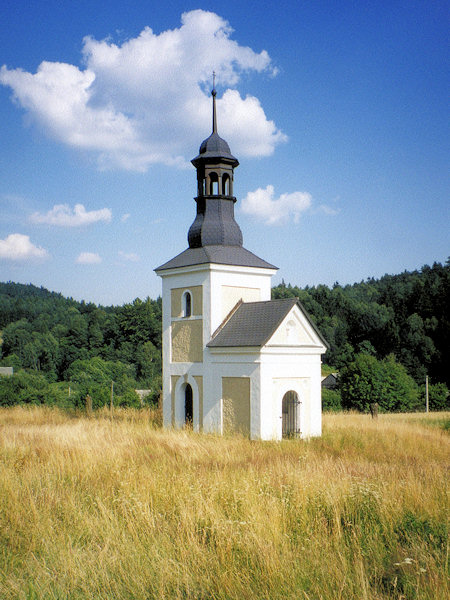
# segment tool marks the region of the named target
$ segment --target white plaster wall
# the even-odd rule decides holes
[[[225,353],[220,349],[216,349],[212,350],[208,349],[210,356],[210,374],[208,378],[210,387],[210,396],[212,400],[211,427],[217,419],[220,424],[218,431],[223,432],[221,397],[222,395],[222,377],[246,377],[250,378],[250,435],[251,439],[260,439],[261,435],[261,409],[259,400],[260,392],[260,372],[259,349],[255,349],[253,352],[245,351],[238,351],[234,353]]]
[[[203,376],[203,429],[207,432],[222,432],[222,377],[251,377],[251,439],[281,439],[281,404],[284,393],[290,389],[298,392],[301,401],[300,422],[302,437],[320,435],[322,427],[321,398],[321,356],[325,348],[298,307],[294,307],[268,344],[262,350],[258,348],[215,349],[205,348],[212,334],[222,322],[226,307],[222,306],[222,286],[230,286],[260,289],[260,300],[270,300],[271,290],[271,278],[275,270],[207,264],[160,273],[163,281],[163,411],[164,425],[169,428],[172,422],[171,407],[171,376],[187,377],[194,393],[194,428],[198,430],[198,389],[193,376]],[[196,285],[203,285],[203,340],[204,350],[202,363],[170,363],[171,288],[188,288]],[[175,415],[176,427],[184,424],[182,399],[179,393],[183,383],[184,379],[177,382],[175,393]],[[296,331],[287,338],[286,325],[293,318],[296,324]]]
[[[222,319],[225,319],[230,312],[241,299],[244,302],[255,302],[261,300],[261,290],[258,288],[222,285],[221,301],[222,303]]]
[[[211,334],[214,332],[233,307],[223,306],[223,299],[222,286],[229,286],[260,289],[260,301],[270,300],[271,296],[271,281],[272,275],[276,273],[276,269],[263,269],[248,267],[243,267],[220,265],[211,265]]]
[[[263,439],[275,438],[280,440],[282,436],[282,426],[281,411],[283,394],[291,389],[297,393],[301,402],[300,409],[300,423],[301,437],[305,438],[320,435],[322,430],[321,389],[321,355],[327,350],[312,326],[298,306],[294,306],[262,351],[261,358],[261,402],[263,406],[262,411],[264,417],[261,427],[261,435]]]
[[[321,386],[321,362],[320,357],[312,366],[311,391],[311,409],[310,432],[309,436],[321,436],[322,432],[322,409]]]
[[[261,402],[262,410],[261,439],[282,439],[282,399],[285,393],[290,390],[297,392],[301,403],[300,410],[300,423],[301,437],[305,438],[321,434],[321,391],[320,372],[321,358],[320,353],[303,355],[298,353],[293,349],[286,348],[284,352],[280,349],[272,349],[264,348],[261,355]]]
[[[284,349],[276,348],[254,348],[252,352],[241,349],[214,349],[210,355],[211,372],[210,382],[215,411],[211,423],[212,428],[216,418],[221,419],[221,409],[219,405],[221,397],[221,376],[238,377],[242,376],[251,377],[251,439],[282,440],[282,399],[285,393],[290,390],[296,391],[301,402],[300,411],[301,438],[306,438],[321,434],[321,380],[320,376],[321,356],[317,349],[315,354],[298,354],[297,349],[288,347]],[[219,431],[223,431],[221,422]]]
[[[221,386],[221,376],[251,376],[251,436],[259,437],[260,408],[256,400],[260,382],[252,366],[252,360],[237,361],[232,369],[212,364],[210,350],[205,346],[230,309],[222,306],[222,286],[244,287],[258,289],[260,300],[269,300],[271,295],[271,277],[277,270],[210,264],[191,266],[158,273],[162,278],[163,332],[163,422],[165,427],[170,427],[172,423],[171,406],[171,376],[203,376],[203,429],[210,432],[222,431]],[[202,302],[203,336],[203,363],[171,363],[171,343],[170,339],[171,315],[171,290],[175,288],[189,288],[198,285],[203,286]],[[183,426],[179,406],[175,416],[176,426]],[[194,406],[194,428],[198,428],[195,417],[196,411]],[[176,408],[179,400],[176,389]]]
[[[203,364],[204,372],[203,386],[204,390],[204,431],[216,431],[222,433],[223,429],[222,416],[222,377],[250,377],[251,399],[251,438],[258,437],[259,427],[259,406],[255,406],[255,399],[259,389],[259,376],[255,370],[254,355],[246,355],[241,353],[238,358],[218,359],[217,352],[214,356],[211,349],[205,347]],[[271,291],[271,277],[277,271],[266,269],[210,264],[207,290],[204,287],[204,298],[209,304],[208,312],[209,316],[208,323],[204,319],[205,335],[205,346],[210,340],[212,335],[222,322],[229,312],[230,307],[223,306],[223,286],[241,287],[258,289],[261,301],[270,299]]]
[[[171,404],[171,376],[182,376],[187,375],[195,384],[190,387],[197,389],[193,376],[204,376],[204,363],[171,363],[171,344],[170,335],[172,318],[171,317],[171,290],[175,288],[188,288],[198,285],[203,286],[202,302],[203,334],[203,345],[205,345],[205,340],[209,340],[210,304],[207,300],[209,293],[209,280],[207,266],[203,266],[203,270],[196,267],[189,269],[181,269],[160,273],[162,280],[162,337],[163,347],[162,351],[163,371],[163,423],[165,427],[171,427],[172,423]],[[198,418],[195,417],[198,413],[198,389],[197,392],[197,410],[194,408],[194,428],[198,428]],[[177,416],[177,409],[175,416],[176,426],[180,426],[180,420]],[[176,389],[175,404],[179,400]],[[193,399],[195,403],[195,393]]]

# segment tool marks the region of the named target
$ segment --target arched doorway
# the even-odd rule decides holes
[[[185,425],[192,426],[193,422],[193,393],[191,385],[187,384],[185,388],[184,395],[185,421]]]
[[[295,391],[291,390],[284,394],[282,401],[282,437],[300,437],[300,401],[298,395]]]

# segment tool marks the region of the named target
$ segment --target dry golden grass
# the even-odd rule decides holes
[[[310,441],[252,442],[242,438],[167,431],[157,427],[158,415],[149,411],[116,411],[112,421],[107,412],[94,414],[90,419],[53,410],[16,408],[0,410],[0,599],[150,599],[154,598],[243,599],[438,599],[448,597],[447,494],[446,470],[449,454],[449,437],[441,425],[450,419],[450,413],[435,415],[381,415],[376,422],[363,415],[341,414],[324,416],[324,436]]]

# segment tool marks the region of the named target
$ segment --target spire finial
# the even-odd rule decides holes
[[[217,133],[217,127],[216,108],[216,95],[217,93],[215,87],[215,79],[216,75],[214,70],[213,73],[213,88],[211,92],[211,94],[213,98],[213,133]]]

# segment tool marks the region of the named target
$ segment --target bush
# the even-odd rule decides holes
[[[118,398],[116,403],[115,401],[115,406],[119,406],[135,408],[141,408],[141,404],[140,399],[138,395],[134,389],[129,389]]]
[[[326,388],[322,388],[322,410],[329,412],[334,412],[342,410],[342,406],[341,395],[339,390],[328,389]]]
[[[17,404],[45,404],[49,385],[45,377],[42,374],[20,370],[12,376],[0,378],[0,406],[11,406]]]
[[[21,369],[8,377],[0,377],[0,406],[10,406],[18,404],[45,404],[66,409],[75,408],[84,408],[87,393],[91,396],[94,409],[109,406],[111,397],[111,381],[114,381],[114,406],[141,407],[139,398],[135,391],[136,383],[132,377],[133,369],[127,365],[95,358],[90,361],[75,361],[73,370],[74,380],[69,382],[49,383],[45,376],[39,372]],[[72,390],[69,397],[69,385]]]
[[[367,412],[371,403],[377,402],[383,411],[404,411],[415,410],[418,406],[418,391],[415,382],[407,373],[404,367],[398,363],[390,356],[381,361],[372,356],[365,354],[359,354],[354,361],[342,370],[339,387],[341,392],[343,408],[356,409],[363,412]]]
[[[428,388],[429,396],[429,406],[430,410],[449,410],[450,406],[450,402],[449,391],[447,387],[444,383],[438,383],[434,384],[430,384]],[[426,405],[426,398],[425,385],[421,385],[419,391],[419,400],[422,410]]]
[[[76,407],[84,408],[87,394],[91,396],[93,409],[109,406],[111,399],[111,383],[114,382],[114,406],[140,407],[140,401],[135,391],[137,385],[134,376],[134,368],[130,365],[117,361],[106,361],[98,357],[74,361],[66,373],[72,382],[77,385]]]
[[[7,367],[13,367],[13,368],[15,372],[21,369],[23,365],[18,355],[13,353],[14,354],[9,354],[8,356],[4,357],[0,360],[0,366]]]
[[[49,383],[46,404],[64,409],[71,409],[75,408],[77,404],[78,392],[77,386],[74,384],[69,384],[66,382]],[[69,394],[69,386],[70,388],[70,397]]]

